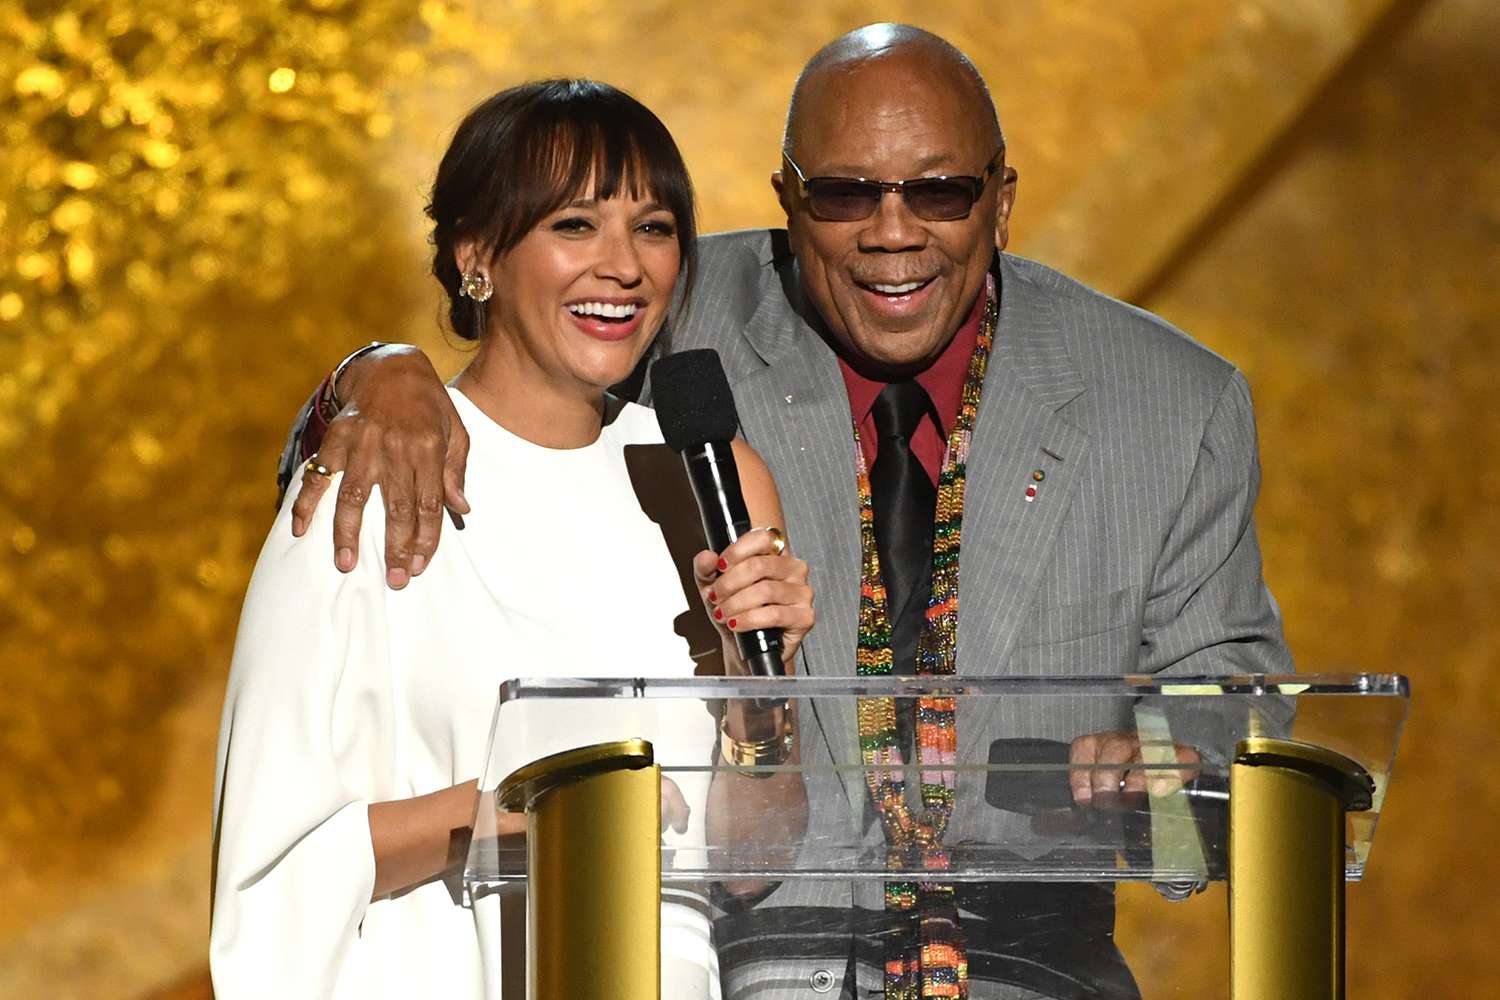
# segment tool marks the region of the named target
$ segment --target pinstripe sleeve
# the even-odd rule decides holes
[[[276,505],[279,509],[299,466],[316,451],[327,426],[318,413],[317,402],[324,390],[321,384],[302,407],[290,428],[281,454],[278,461]]]
[[[1284,673],[1294,670],[1278,610],[1262,578],[1262,562],[1253,519],[1260,478],[1255,428],[1248,385],[1237,371],[1226,384],[1204,429],[1194,469],[1177,515],[1158,560],[1152,590],[1145,606],[1142,667],[1151,673],[1166,671],[1177,674]]]

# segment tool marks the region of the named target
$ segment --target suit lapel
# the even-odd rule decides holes
[[[970,451],[963,520],[957,672],[973,676],[993,676],[1003,671],[1072,498],[1089,444],[1089,436],[1057,411],[1086,388],[1067,354],[1051,302],[1000,255],[1001,303],[999,323]],[[983,760],[998,699],[989,698],[970,705],[958,723],[960,760]],[[1035,487],[1034,499],[1027,501],[1028,487]]]
[[[745,437],[764,458],[778,484],[793,550],[809,563],[819,621],[803,647],[803,663],[809,677],[848,677],[854,674],[860,567],[856,470],[847,393],[834,356],[785,295],[769,287],[743,333],[767,366],[735,379],[734,392]],[[838,772],[852,803],[863,803],[863,791],[847,784],[859,759],[855,705],[849,698],[819,699],[815,709],[833,761],[845,766]],[[789,291],[795,291],[795,277],[783,271],[779,278],[770,274],[767,281],[785,279]]]

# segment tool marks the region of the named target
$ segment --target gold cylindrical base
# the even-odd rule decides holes
[[[1345,987],[1344,913],[1345,813],[1369,808],[1373,788],[1369,776],[1358,764],[1326,749],[1290,741],[1256,737],[1242,742],[1231,770],[1229,872],[1231,1000],[1343,1000]]]
[[[528,815],[527,976],[529,1000],[660,1000],[660,768],[651,763],[651,746],[641,741],[628,741],[559,754],[530,766],[503,782],[499,797],[508,808],[523,803]]]

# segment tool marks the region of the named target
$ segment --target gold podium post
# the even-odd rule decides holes
[[[546,757],[517,770],[502,782],[496,794],[497,809],[528,814],[527,989],[529,1000],[660,1000],[660,774],[650,742],[634,739],[585,747]]]
[[[1342,1000],[1345,994],[1345,813],[1370,809],[1374,785],[1368,773],[1355,762],[1326,748],[1263,736],[1241,741],[1231,770],[1229,864],[1231,1000]]]

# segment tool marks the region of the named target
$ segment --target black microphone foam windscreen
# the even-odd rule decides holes
[[[714,349],[698,349],[671,354],[655,362],[651,368],[652,401],[665,442],[678,452],[710,441],[729,441],[735,437],[739,422],[733,397],[718,354]]]

